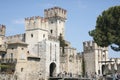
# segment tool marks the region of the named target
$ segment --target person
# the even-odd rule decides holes
[[[117,74],[117,79],[120,80],[120,73]]]
[[[116,71],[114,76],[115,78],[115,80],[119,80],[118,77],[118,73]]]
[[[86,71],[85,75],[87,79],[88,77],[88,73]]]

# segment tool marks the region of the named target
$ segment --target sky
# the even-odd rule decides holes
[[[93,40],[91,36],[89,36],[88,32],[91,30],[95,29],[96,21],[97,17],[105,10],[106,10],[110,7],[118,5],[120,5],[120,0],[1,0],[0,3],[0,24],[2,24],[6,25],[6,30],[7,28],[6,35],[7,36],[8,36],[12,35],[25,33],[24,24],[24,19],[28,17],[36,16],[40,16],[44,17],[44,9],[53,8],[51,7],[57,6],[67,10],[67,18],[65,26],[65,39],[70,42],[71,42],[71,45],[77,49],[77,52],[82,52],[83,50],[83,42],[85,41],[89,41]],[[118,58],[120,58],[120,52],[114,52],[113,50],[109,49],[109,57]]]

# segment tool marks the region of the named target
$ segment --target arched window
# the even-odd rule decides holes
[[[21,68],[21,72],[23,72],[23,69],[25,68]]]
[[[53,30],[50,30],[51,34],[53,33]]]
[[[31,34],[31,38],[33,38],[33,34]]]

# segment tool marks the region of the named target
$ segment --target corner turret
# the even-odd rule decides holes
[[[101,47],[97,45],[94,41],[85,41],[87,42],[83,42],[84,53],[85,52],[91,52],[95,50],[103,50],[108,51],[108,47]]]
[[[63,18],[61,19],[66,20],[66,15],[67,11],[64,9],[57,7],[52,7],[54,8],[45,9],[44,12],[45,18],[49,18],[54,17]]]
[[[3,36],[5,36],[6,28],[6,26],[5,25],[1,25],[0,23],[0,37]]]
[[[44,18],[39,16],[35,16],[31,17],[25,18],[25,30],[27,30],[40,29],[47,30],[47,19]]]
[[[84,52],[83,52],[85,64],[87,66],[85,68],[86,72],[90,73],[91,72],[96,72],[96,74],[103,74],[103,71],[102,66],[105,66],[106,65],[106,61],[108,61],[108,47],[101,47],[97,45],[94,41],[85,41],[87,42],[83,42]],[[97,67],[98,66],[100,67]]]
[[[64,39],[65,34],[64,36],[65,32],[65,21],[67,18],[66,19],[67,15],[66,17],[67,11],[66,10],[58,7],[52,7],[54,8],[45,9],[44,12],[45,19],[49,20],[48,21],[49,28],[48,26],[49,35],[57,38],[57,40],[61,33],[62,34]]]

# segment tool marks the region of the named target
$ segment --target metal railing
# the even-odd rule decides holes
[[[0,63],[16,63],[17,61],[17,59],[0,59]]]

